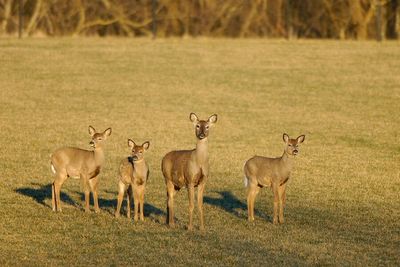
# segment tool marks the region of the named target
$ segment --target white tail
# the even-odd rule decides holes
[[[51,162],[51,171],[54,173],[52,174],[56,174],[56,171],[53,164]]]
[[[60,148],[51,155],[51,169],[54,173],[56,177],[52,185],[52,205],[53,211],[61,211],[60,200],[60,191],[62,185],[68,177],[78,177],[83,180],[81,181],[85,188],[85,211],[89,212],[89,195],[91,190],[93,194],[94,203],[96,212],[99,212],[97,187],[98,185],[98,176],[104,161],[103,143],[111,133],[111,128],[106,129],[103,133],[97,133],[93,127],[89,125],[89,133],[92,138],[90,145],[95,149],[92,151],[69,147]]]
[[[247,188],[248,186],[248,179],[245,175],[244,177],[244,187]]]
[[[217,115],[215,114],[209,117],[207,121],[203,120],[199,120],[196,114],[191,113],[189,117],[195,127],[195,134],[197,138],[196,148],[192,150],[171,151],[165,155],[162,161],[162,170],[165,180],[167,188],[167,221],[170,226],[174,226],[174,216],[173,199],[176,191],[183,187],[187,187],[189,192],[189,223],[188,228],[190,231],[193,227],[192,223],[194,204],[194,188],[198,186],[198,193],[197,197],[200,223],[200,229],[204,229],[203,210],[203,195],[205,184],[207,180],[209,172],[208,153],[208,143],[209,128],[217,122]]]

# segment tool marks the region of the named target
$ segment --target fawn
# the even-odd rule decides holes
[[[194,193],[194,188],[198,186],[197,198],[200,221],[200,229],[204,230],[203,207],[203,195],[206,181],[209,175],[208,148],[208,142],[209,128],[217,122],[217,115],[215,114],[209,117],[207,121],[203,120],[199,120],[196,114],[191,113],[189,117],[195,128],[195,133],[197,140],[196,148],[192,150],[188,150],[172,151],[166,154],[162,160],[162,172],[164,176],[167,189],[167,222],[172,228],[174,225],[174,195],[183,187],[188,187],[189,207],[189,221],[188,230],[192,230],[193,228]]]
[[[120,216],[120,210],[125,192],[127,192],[127,217],[130,218],[130,209],[131,211],[130,201],[133,196],[134,202],[134,221],[137,222],[140,210],[140,220],[144,222],[144,196],[146,183],[149,175],[149,168],[144,159],[144,152],[148,150],[150,143],[147,141],[141,145],[136,145],[134,141],[128,138],[128,145],[131,149],[131,156],[122,160],[119,169],[119,188],[117,208],[115,214],[116,218]]]
[[[105,159],[103,148],[103,144],[107,137],[111,135],[112,131],[110,127],[101,133],[97,133],[95,129],[91,126],[89,126],[89,133],[92,138],[90,145],[95,149],[91,151],[72,147],[65,147],[57,149],[51,156],[51,167],[52,171],[55,175],[55,179],[52,185],[52,207],[53,211],[62,211],[60,203],[60,193],[61,187],[68,177],[80,178],[84,186],[85,204],[85,211],[89,213],[89,200],[90,190],[92,191],[95,211],[96,213],[100,212],[98,201],[98,176]]]
[[[260,188],[265,187],[271,187],[274,195],[274,206],[273,223],[277,225],[279,219],[279,223],[284,223],[283,208],[286,201],[286,183],[289,179],[294,161],[294,157],[299,153],[298,145],[305,140],[305,135],[301,135],[295,139],[291,139],[285,132],[283,135],[283,140],[286,145],[283,155],[277,158],[271,158],[259,156],[254,156],[247,161],[244,166],[244,179],[245,185],[248,189],[247,194],[248,216],[248,221],[254,221],[254,202]],[[279,206],[279,217],[278,215],[278,204]]]

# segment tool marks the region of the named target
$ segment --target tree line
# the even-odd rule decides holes
[[[164,37],[177,36],[242,37],[314,38],[351,39],[368,39],[375,38],[400,39],[400,0],[213,0],[0,0],[0,35],[15,35],[21,30],[23,35],[28,36],[42,35],[49,36],[150,36]]]

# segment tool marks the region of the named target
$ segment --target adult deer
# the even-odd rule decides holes
[[[131,149],[131,156],[124,159],[122,161],[119,168],[119,190],[117,208],[115,214],[116,218],[120,216],[120,210],[125,192],[127,192],[127,217],[130,218],[130,201],[133,196],[134,202],[134,222],[138,221],[139,213],[140,210],[140,220],[144,222],[144,196],[146,183],[149,175],[149,168],[144,159],[144,152],[148,150],[150,143],[147,141],[140,145],[136,145],[134,141],[128,138],[128,145]]]
[[[273,223],[277,225],[279,219],[279,223],[284,223],[283,209],[286,201],[286,184],[289,178],[294,162],[294,158],[299,152],[298,145],[305,140],[305,135],[301,135],[295,139],[291,139],[285,132],[283,135],[283,140],[286,145],[283,155],[277,158],[271,158],[259,156],[255,156],[248,160],[244,165],[245,185],[248,189],[247,194],[248,216],[248,221],[254,221],[254,202],[260,188],[265,187],[271,187],[274,195],[274,206]],[[279,207],[279,217],[278,215],[278,205]]]
[[[191,113],[189,117],[195,128],[195,133],[197,140],[196,148],[192,150],[188,150],[172,151],[166,154],[162,160],[162,171],[164,176],[167,189],[167,222],[172,228],[174,225],[174,194],[183,187],[187,187],[189,200],[189,219],[188,230],[193,230],[194,193],[194,188],[198,186],[197,197],[198,207],[200,222],[200,229],[204,230],[203,205],[203,195],[206,181],[209,175],[208,141],[209,131],[210,127],[214,125],[217,121],[217,115],[215,114],[209,117],[207,121],[203,120],[199,120],[196,114]]]
[[[89,126],[89,133],[92,138],[90,145],[94,148],[92,151],[71,147],[65,147],[57,149],[51,156],[51,167],[52,171],[55,175],[55,179],[52,185],[52,207],[53,211],[61,211],[60,195],[61,187],[68,177],[80,178],[84,187],[85,203],[85,211],[89,213],[89,199],[90,191],[92,191],[95,211],[97,213],[100,211],[98,203],[98,176],[105,159],[103,148],[103,144],[112,131],[110,127],[100,134],[91,126]]]

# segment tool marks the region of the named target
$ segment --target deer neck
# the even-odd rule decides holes
[[[134,168],[137,169],[141,168],[146,166],[144,158],[142,158],[142,159],[134,161],[133,162]]]
[[[207,162],[208,160],[208,142],[207,138],[204,138],[200,140],[199,138],[197,141],[196,148],[194,152],[197,163],[201,164]]]
[[[103,165],[103,164],[105,160],[104,152],[102,147],[96,147],[93,152],[94,154],[94,159],[95,161],[97,166],[99,166]]]
[[[294,157],[296,156],[290,155],[285,150],[281,158],[281,162],[287,172],[290,173],[293,167],[294,163]]]

